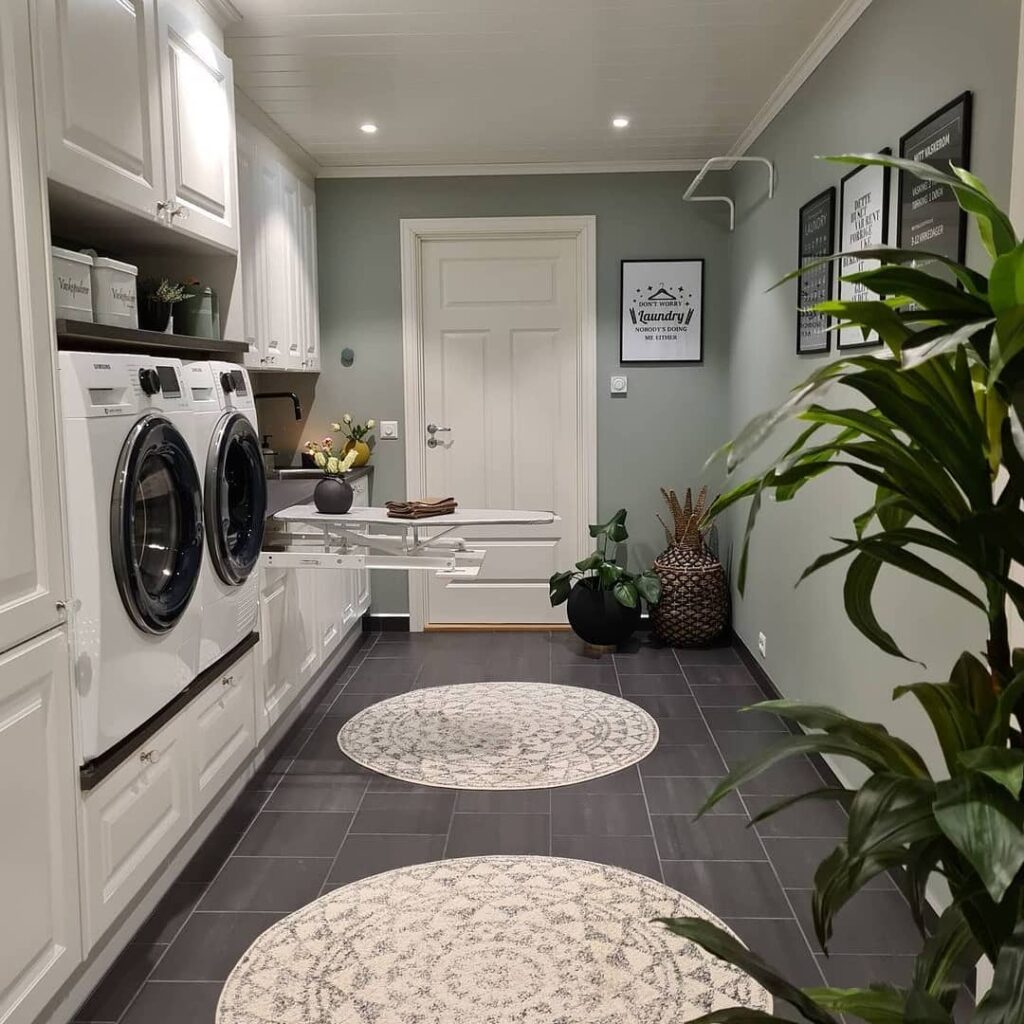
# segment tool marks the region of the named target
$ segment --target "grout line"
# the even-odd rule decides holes
[[[828,984],[821,966],[815,955],[815,951],[804,930],[788,892],[783,885],[777,869],[769,855],[762,838],[755,827],[751,826],[751,830],[756,837],[792,915],[792,919],[796,924],[823,984]],[[729,765],[715,735],[711,731],[704,714],[704,709],[698,704],[698,709],[711,736],[713,743],[728,771]],[[745,799],[738,789],[734,791],[749,818],[750,816]],[[696,699],[688,678],[680,663],[680,670],[683,675],[683,679],[692,696]]]

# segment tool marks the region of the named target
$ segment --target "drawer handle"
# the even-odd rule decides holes
[[[228,675],[223,678],[222,682],[223,686],[231,686],[235,685],[234,675]]]
[[[140,762],[145,764],[154,765],[158,763],[160,756],[159,751],[153,750],[148,751],[142,751],[139,756]]]

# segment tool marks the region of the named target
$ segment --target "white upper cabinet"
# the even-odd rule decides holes
[[[50,176],[55,180],[102,200],[153,217],[165,196],[157,56],[155,0],[43,0],[38,4],[39,36],[45,72],[46,131]]]
[[[224,250],[237,251],[238,237],[232,68],[229,58],[170,0],[37,0],[44,94],[49,178],[123,210],[163,222],[176,231],[207,241]]]
[[[0,298],[0,335],[3,339],[4,371],[0,376],[0,476],[9,483],[0,494],[0,520],[5,526],[0,548],[0,652],[61,623],[65,589],[58,469],[58,451],[52,331],[47,287],[50,280],[39,157],[37,149],[28,28],[27,0],[5,0],[0,5]]]
[[[229,250],[238,249],[238,230],[233,79],[231,61],[171,3],[159,3],[158,22],[167,196],[171,204],[167,213],[174,228],[213,241]]]
[[[302,244],[300,290],[303,313],[303,329],[305,341],[305,348],[303,368],[312,371],[321,370],[318,305],[316,214],[315,192],[312,186],[300,181],[299,190]]]

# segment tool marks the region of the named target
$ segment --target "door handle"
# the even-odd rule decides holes
[[[429,435],[426,442],[427,447],[433,449],[442,445],[443,442],[438,439],[436,435],[443,432],[451,433],[451,427],[440,427],[433,423],[426,425],[426,430]]]

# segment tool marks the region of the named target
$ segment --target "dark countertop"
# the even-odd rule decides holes
[[[306,503],[312,500],[313,493],[319,478],[294,477],[279,479],[267,479],[267,501],[266,518],[270,518],[280,511],[293,505]],[[352,481],[372,474],[374,466],[370,465],[351,470],[346,477]]]

